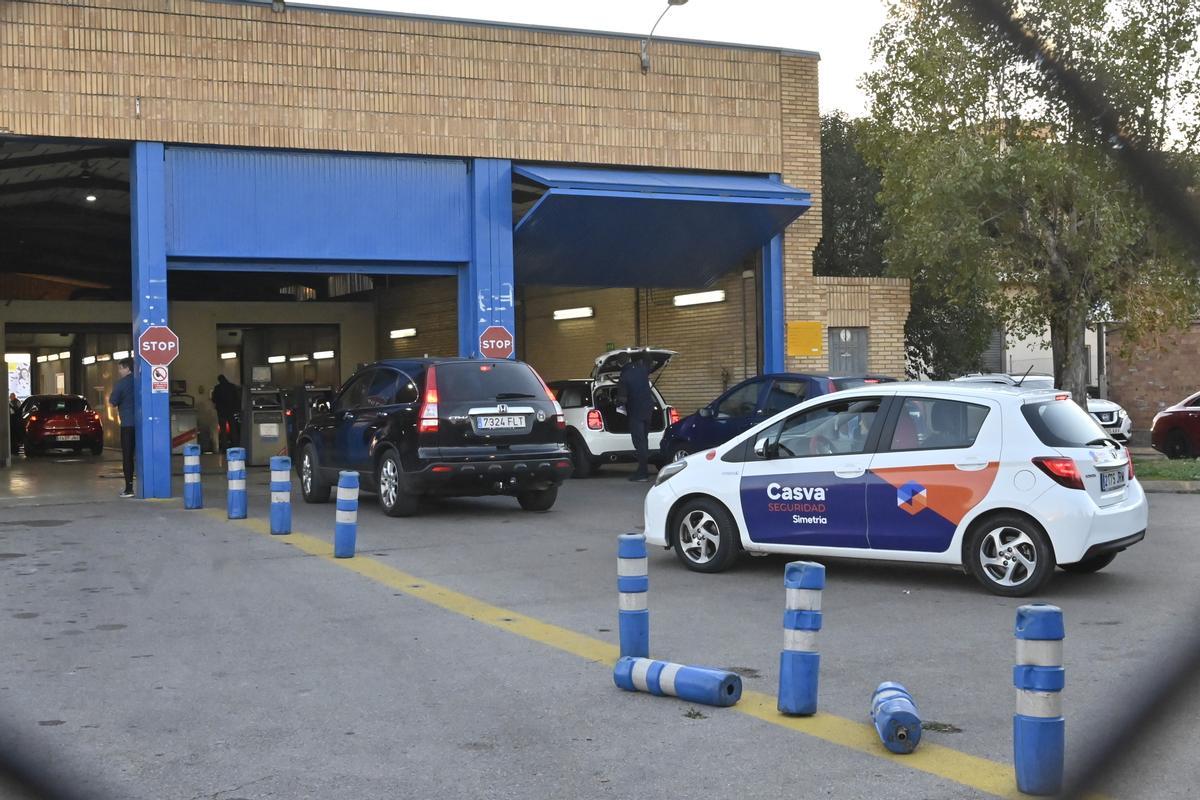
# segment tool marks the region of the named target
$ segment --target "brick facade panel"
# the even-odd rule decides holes
[[[1148,343],[1131,346],[1129,354],[1123,354],[1124,338],[1120,327],[1109,328],[1106,339],[1108,397],[1123,407],[1130,415],[1135,430],[1149,430],[1155,414],[1162,409],[1187,398],[1200,389],[1196,367],[1200,362],[1200,322],[1195,322],[1184,332],[1166,337],[1156,345]]]

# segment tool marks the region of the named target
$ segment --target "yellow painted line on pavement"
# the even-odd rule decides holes
[[[259,519],[227,520],[224,511],[206,508],[205,513],[275,539],[410,596],[446,610],[596,663],[611,666],[619,657],[619,648],[612,644],[497,606],[407,573],[367,556],[360,555],[347,559],[334,558],[331,542],[298,531],[286,536],[271,536],[269,523]],[[1016,790],[1013,766],[964,753],[945,746],[924,742],[912,755],[895,755],[883,748],[872,725],[821,712],[811,717],[791,717],[778,713],[776,696],[754,691],[743,691],[740,701],[730,709],[771,724],[948,780],[999,797],[1026,797]]]

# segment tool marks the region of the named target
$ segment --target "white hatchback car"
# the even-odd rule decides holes
[[[636,457],[627,419],[617,400],[617,385],[620,374],[620,360],[632,357],[648,358],[652,383],[675,355],[676,351],[649,347],[636,347],[606,352],[595,359],[591,378],[554,381],[548,385],[562,407],[567,428],[566,439],[572,455],[573,477],[586,478],[602,464],[635,461]],[[657,461],[664,429],[679,420],[678,412],[667,404],[656,387],[651,389],[655,403],[648,435],[648,447],[651,460]]]
[[[962,567],[995,594],[1017,597],[1037,592],[1058,566],[1073,572],[1093,572],[1110,564],[1116,554],[1145,537],[1148,507],[1127,450],[1114,441],[1066,393],[948,382],[879,384],[818,397],[782,412],[724,444],[663,467],[645,501],[646,541],[674,549],[689,569],[712,573],[729,567],[741,551],[949,564]]]

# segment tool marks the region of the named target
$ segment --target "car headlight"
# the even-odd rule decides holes
[[[658,472],[656,476],[655,485],[659,485],[663,483],[667,480],[683,471],[687,466],[686,460],[671,462],[663,466]]]
[[[1127,417],[1127,413],[1123,408],[1119,408],[1117,412],[1117,419],[1123,419]]]

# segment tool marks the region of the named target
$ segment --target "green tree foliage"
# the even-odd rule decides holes
[[[884,275],[887,268],[884,256],[886,234],[883,211],[877,200],[881,187],[880,170],[866,162],[860,151],[866,122],[835,113],[821,117],[823,235],[814,255],[814,272],[819,275],[864,277]],[[906,348],[909,377],[949,378],[982,368],[981,357],[998,323],[978,292],[968,293],[962,300],[941,291],[940,275],[919,269],[906,272],[912,283],[911,310],[906,325]]]
[[[880,67],[863,78],[873,108],[863,136],[862,153],[882,174],[880,197],[889,236],[885,252],[892,271],[916,277],[950,306],[987,308],[1018,335],[1050,329],[1057,384],[1084,398],[1086,376],[1085,326],[1104,318],[1120,319],[1132,337],[1145,339],[1190,320],[1198,301],[1195,265],[1174,233],[1163,228],[1138,191],[1096,138],[1090,120],[1080,119],[1036,66],[1019,57],[995,28],[979,24],[960,0],[894,0],[873,48]],[[1126,130],[1140,147],[1170,157],[1194,157],[1200,129],[1196,38],[1200,25],[1200,0],[1004,0],[1010,11],[1061,60],[1105,93]]]
[[[862,122],[837,112],[821,117],[822,197],[822,237],[814,253],[814,272],[819,275],[844,276],[878,276],[884,274],[883,247],[884,240],[882,210],[875,199],[880,189],[880,172],[865,162],[859,150]]]

